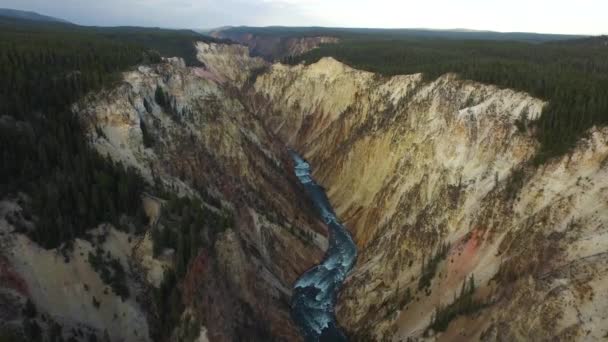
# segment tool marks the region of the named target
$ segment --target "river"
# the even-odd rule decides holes
[[[323,188],[312,179],[310,164],[295,152],[291,151],[291,155],[295,163],[295,174],[305,189],[307,194],[314,203],[318,211],[329,230],[329,245],[322,262],[305,272],[295,283],[292,296],[292,317],[300,329],[306,341],[347,341],[346,337],[337,324],[334,310],[338,293],[347,275],[354,265],[357,257],[356,245],[346,228],[339,222],[331,206]]]

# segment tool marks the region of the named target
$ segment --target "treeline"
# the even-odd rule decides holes
[[[608,48],[600,44],[572,44],[572,42],[535,44],[512,42],[426,39],[404,40],[368,40],[362,38],[345,40],[337,44],[328,44],[297,57],[286,58],[285,62],[293,64],[302,62],[311,63],[325,56],[331,56],[356,68],[388,75],[423,73],[428,81],[449,72],[456,72],[463,78],[529,92],[535,96],[549,101],[539,122],[524,127],[533,129],[542,145],[537,161],[542,162],[548,158],[566,153],[592,125],[604,125],[608,123]]]
[[[27,193],[32,200],[25,204],[27,217],[35,223],[35,231],[28,231],[34,240],[46,248],[52,248],[79,235],[101,222],[118,223],[121,214],[135,216],[140,202],[139,197],[145,182],[134,170],[130,170],[101,156],[89,146],[81,125],[70,109],[70,105],[88,92],[108,86],[119,79],[119,72],[139,63],[159,62],[158,54],[131,44],[114,42],[87,32],[75,30],[58,32],[45,30],[1,27],[0,36],[0,156],[0,198],[19,192]]]

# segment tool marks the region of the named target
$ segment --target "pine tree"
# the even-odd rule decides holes
[[[164,108],[167,104],[165,94],[161,87],[159,86],[158,85],[155,91],[155,100],[157,104]]]

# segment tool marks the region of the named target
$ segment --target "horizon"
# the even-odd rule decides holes
[[[336,28],[401,29],[483,31],[503,33],[528,33],[597,36],[608,34],[608,24],[600,13],[608,12],[608,4],[597,0],[587,0],[577,5],[569,4],[563,0],[553,1],[542,0],[532,4],[524,4],[523,0],[514,0],[508,4],[500,3],[489,6],[479,0],[465,0],[455,3],[444,0],[431,0],[422,4],[412,1],[378,0],[373,3],[362,0],[351,1],[339,0],[323,2],[319,0],[228,0],[221,3],[204,0],[200,1],[190,0],[109,0],[101,4],[90,0],[56,0],[50,3],[44,0],[6,0],[3,8],[33,12],[66,20],[75,24],[90,26],[137,26],[181,29],[210,30],[228,26],[233,27],[245,26],[254,27],[313,27]],[[124,7],[137,8],[137,11],[125,11]]]
[[[575,33],[535,32],[537,31],[502,31],[485,29],[457,28],[445,28],[423,27],[373,27],[351,26],[324,26],[312,25],[308,26],[268,25],[263,26],[241,25],[224,25],[226,26],[196,28],[184,27],[159,27],[157,28],[172,29],[187,29],[211,32],[215,30],[234,28],[288,28],[292,29],[297,28],[310,28],[333,29],[358,29],[381,30],[410,30],[433,31],[477,32],[482,32],[505,34],[516,34],[520,33],[525,34],[552,35],[579,36],[587,36],[591,37],[596,36],[608,36],[608,32],[595,34]]]

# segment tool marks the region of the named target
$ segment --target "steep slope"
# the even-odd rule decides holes
[[[353,233],[360,250],[357,264],[339,299],[338,318],[354,339],[403,339],[430,335],[441,340],[481,340],[601,339],[606,333],[606,246],[604,226],[608,223],[606,193],[607,130],[592,129],[589,138],[580,142],[573,154],[535,168],[529,164],[538,146],[531,132],[531,121],[537,119],[545,103],[524,93],[457,79],[455,75],[445,75],[430,83],[423,82],[420,74],[387,78],[350,68],[328,57],[310,66],[273,65],[268,72],[258,76],[254,85],[247,90],[249,105],[273,132],[317,166],[315,176],[326,189],[339,216]],[[470,298],[462,285],[473,276],[474,289]]]
[[[38,314],[28,322],[56,321],[63,329],[64,338],[86,339],[91,333],[101,339],[106,334],[112,341],[187,340],[226,341],[248,339],[298,340],[299,336],[289,316],[291,285],[301,273],[320,259],[326,246],[325,229],[317,219],[293,172],[293,165],[285,147],[252,116],[208,70],[186,67],[182,59],[171,59],[151,67],[144,66],[124,74],[124,82],[116,88],[92,94],[72,107],[81,118],[91,143],[100,153],[139,171],[157,196],[144,195],[142,203],[149,222],[127,228],[102,225],[71,245],[48,251],[42,250],[21,233],[19,227],[28,224],[27,214],[21,211],[18,198],[2,204],[0,225],[2,229],[0,278],[2,282],[0,313],[3,317],[0,331],[19,322],[21,309],[28,298],[36,306]],[[189,252],[185,270],[180,271],[180,250],[186,241],[178,241],[176,249],[165,248],[156,254],[154,231],[184,231],[193,239],[202,239],[203,245]],[[207,214],[199,225],[181,227],[173,206],[176,196],[189,198]],[[105,264],[124,270],[125,284],[131,295],[123,300],[104,280]],[[162,299],[168,275],[174,273],[179,279],[172,290],[170,312],[163,312]],[[166,331],[168,316],[178,318]]]

